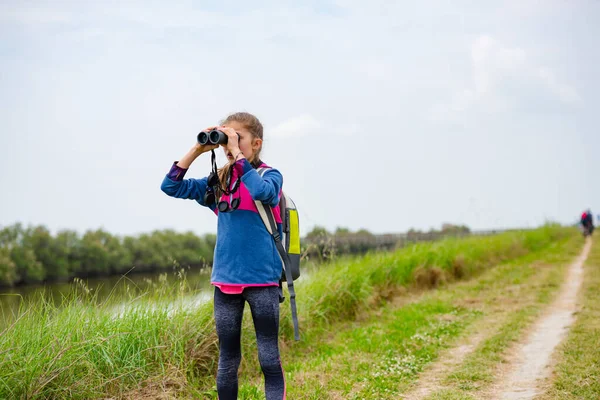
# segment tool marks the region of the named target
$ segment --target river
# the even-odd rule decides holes
[[[25,307],[34,300],[42,298],[59,306],[64,298],[68,298],[76,293],[94,298],[97,303],[102,303],[110,299],[110,302],[117,305],[121,302],[125,302],[145,293],[151,295],[174,293],[182,293],[195,302],[199,299],[203,301],[210,298],[212,294],[209,270],[198,270],[187,270],[184,280],[181,274],[176,272],[162,273],[142,273],[105,277],[79,279],[66,283],[56,283],[18,286],[11,288],[0,288],[0,323],[12,320]]]

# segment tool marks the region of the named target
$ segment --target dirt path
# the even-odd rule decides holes
[[[514,349],[498,382],[493,387],[489,397],[493,399],[531,399],[540,393],[539,383],[551,373],[550,358],[555,347],[561,342],[575,318],[577,295],[583,279],[583,265],[591,249],[592,241],[588,239],[581,254],[569,268],[565,282],[557,298],[549,307],[545,314],[533,327],[525,342]]]
[[[462,363],[467,355],[468,355],[485,339],[487,332],[477,334],[467,338],[467,343],[451,349],[441,354],[440,361],[434,364],[432,368],[428,370],[419,377],[419,385],[413,390],[402,397],[403,400],[417,400],[426,398],[442,387],[441,380],[445,375],[445,371],[451,370]]]

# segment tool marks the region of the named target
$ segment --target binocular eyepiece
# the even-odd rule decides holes
[[[228,140],[228,136],[223,132],[214,128],[213,130],[209,131],[201,131],[197,136],[197,140],[200,145],[214,145],[227,144]],[[238,140],[241,138],[238,132]]]

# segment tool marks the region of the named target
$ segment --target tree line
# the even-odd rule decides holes
[[[362,254],[374,250],[393,250],[416,242],[436,240],[450,236],[455,237],[470,235],[471,231],[468,226],[444,223],[439,230],[433,228],[427,231],[412,229],[405,233],[387,234],[374,234],[364,229],[353,232],[346,228],[339,227],[332,233],[323,227],[317,226],[302,240],[304,256],[315,257],[320,261],[326,261],[342,254]]]
[[[101,276],[126,273],[131,270],[138,272],[163,271],[181,266],[200,267],[212,263],[216,235],[208,234],[200,237],[191,232],[181,233],[170,230],[157,231],[137,236],[115,236],[101,229],[90,230],[81,235],[71,230],[62,230],[53,236],[45,226],[25,227],[18,223],[0,229],[0,285],[5,286],[43,282],[67,281],[75,277]]]
[[[67,281],[75,277],[81,278],[138,272],[153,272],[166,271],[181,267],[200,268],[212,265],[216,237],[213,233],[199,236],[191,232],[179,233],[172,230],[162,230],[136,236],[115,236],[101,229],[87,231],[82,235],[72,230],[62,230],[53,235],[44,225],[25,227],[19,223],[0,228],[0,286],[12,286],[20,284]],[[445,224],[441,231],[424,232],[411,230],[406,235],[375,235],[364,229],[354,232],[344,228],[337,228],[333,233],[317,226],[302,239],[302,250],[304,257],[325,261],[339,254],[357,254],[376,249],[388,249],[401,246],[407,238],[411,241],[432,240],[432,234],[469,233],[468,227]]]

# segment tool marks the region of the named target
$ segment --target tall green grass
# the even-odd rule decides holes
[[[105,398],[109,396],[123,396],[142,385],[157,386],[197,397],[203,396],[196,388],[204,387],[214,376],[218,355],[211,301],[191,309],[184,301],[183,292],[159,288],[139,298],[132,299],[119,307],[111,300],[99,304],[89,294],[78,292],[65,299],[60,306],[41,300],[20,311],[18,318],[0,332],[0,398]],[[301,330],[304,337],[315,338],[316,332],[326,331],[332,322],[354,319],[358,313],[377,307],[390,298],[401,288],[412,285],[433,287],[449,280],[466,278],[501,262],[542,249],[554,241],[572,233],[569,229],[549,225],[532,231],[505,233],[498,236],[449,240],[427,244],[420,244],[394,252],[369,254],[363,257],[343,258],[308,271],[309,278],[298,281],[297,288]],[[283,342],[293,342],[293,334],[288,301],[281,306],[282,321],[281,330]],[[245,354],[251,356],[244,362],[243,368],[259,368],[253,357],[253,334],[245,334],[244,338]],[[245,318],[245,332],[252,328],[250,318]]]
[[[559,347],[554,355],[556,363],[553,374],[545,393],[538,400],[567,399],[598,399],[600,395],[600,245],[596,242],[593,246],[586,264],[582,290],[580,296],[580,309],[574,324],[570,330],[566,339]]]
[[[326,328],[331,322],[355,318],[357,314],[368,308],[376,307],[408,286],[435,287],[447,281],[467,278],[501,262],[519,257],[544,248],[553,242],[570,234],[574,234],[573,230],[555,225],[547,225],[535,230],[506,233],[494,236],[472,237],[465,239],[447,239],[439,242],[418,244],[393,252],[368,254],[362,257],[342,258],[324,268],[311,271],[309,281],[297,286],[301,328],[305,329]],[[293,332],[287,307],[282,307],[283,322],[282,327],[284,337],[293,338]]]

